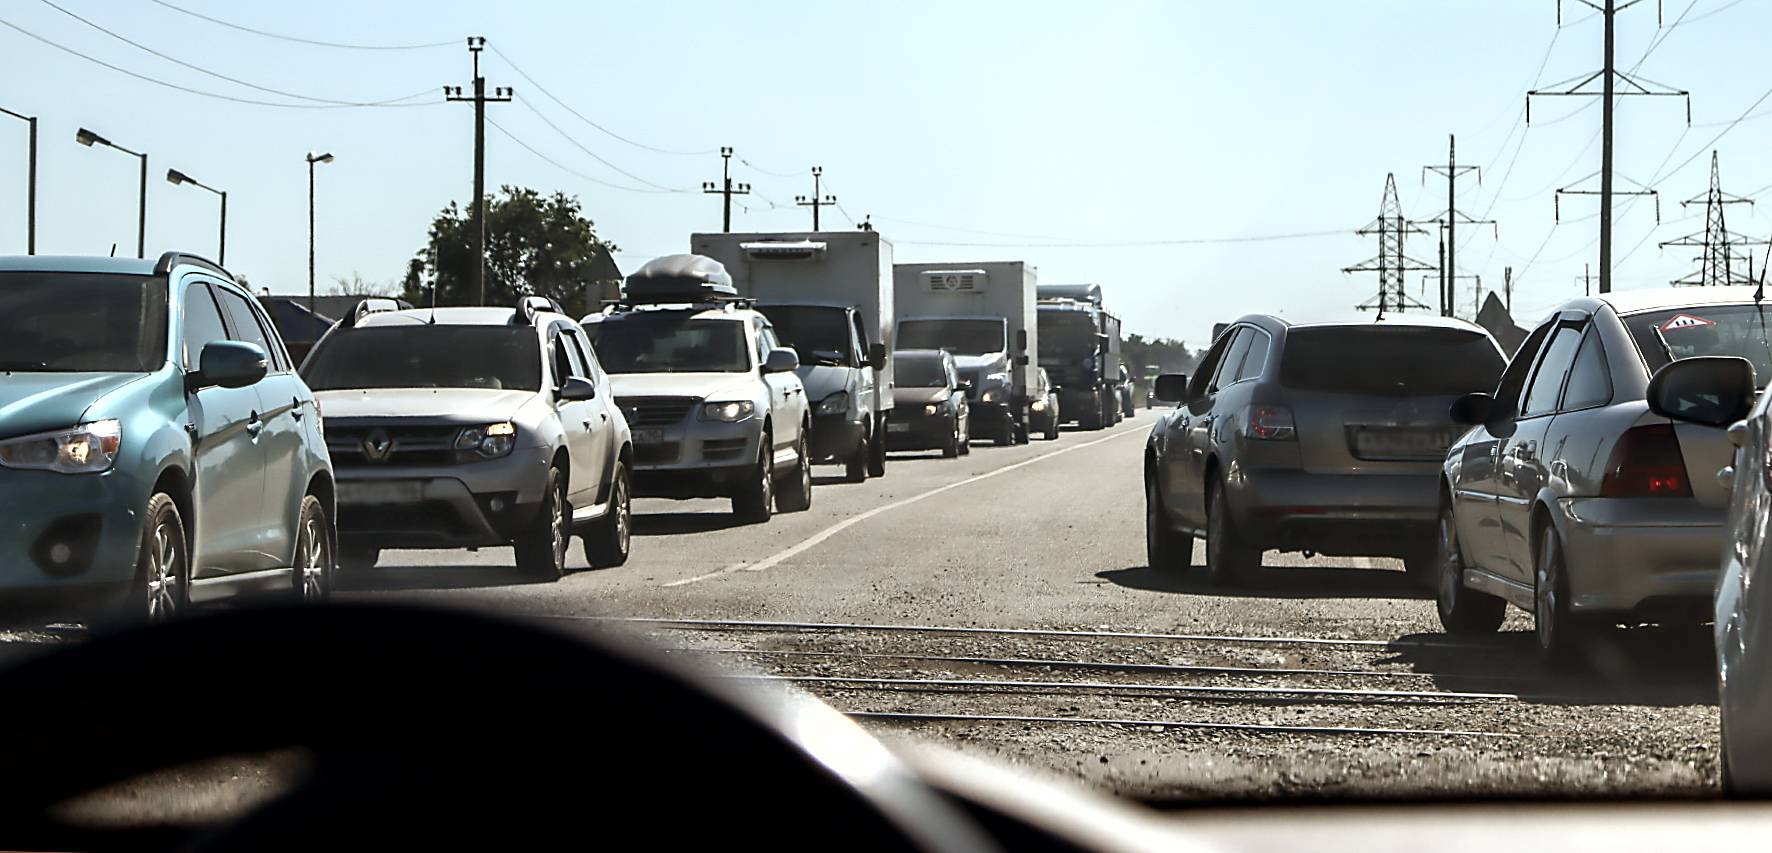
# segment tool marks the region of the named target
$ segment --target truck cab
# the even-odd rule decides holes
[[[1039,285],[1038,326],[1043,343],[1038,360],[1058,389],[1061,409],[1084,429],[1100,429],[1117,423],[1130,406],[1120,354],[1120,319],[1103,309],[1100,285]]]
[[[905,264],[894,266],[894,296],[900,316],[893,345],[901,349],[945,349],[953,355],[963,378],[971,382],[969,395],[971,428],[975,436],[995,438],[999,445],[1026,443],[1037,368],[1032,359],[1039,350],[1035,311],[1037,274],[1033,266],[1021,261],[957,264],[939,267]]]

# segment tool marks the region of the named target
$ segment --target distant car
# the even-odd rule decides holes
[[[195,256],[167,252],[156,261],[41,256],[0,258],[0,494],[0,588],[9,603],[71,609],[94,620],[128,622],[169,620],[194,603],[236,594],[273,590],[304,599],[323,599],[330,592],[334,562],[334,485],[314,396],[296,373],[275,329],[252,295],[222,268]]]
[[[1055,440],[1059,437],[1062,420],[1060,389],[1050,383],[1045,368],[1036,368],[1035,383],[1029,388],[1030,406],[1030,417],[1028,428],[1030,433],[1036,430],[1041,432],[1045,440]]]
[[[776,509],[790,513],[809,509],[812,498],[810,434],[811,412],[804,386],[794,372],[800,363],[796,351],[780,346],[768,318],[738,296],[722,263],[700,255],[671,255],[650,261],[627,278],[623,303],[581,320],[613,380],[615,400],[632,426],[636,451],[636,494],[647,497],[731,499],[734,514],[749,522],[766,522]]]
[[[898,350],[893,353],[896,381],[895,406],[887,423],[887,450],[917,450],[940,449],[944,457],[954,457],[970,453],[969,405],[966,395],[966,381],[960,378],[953,357],[944,350]]]
[[[1154,424],[1144,452],[1148,551],[1152,567],[1188,567],[1194,536],[1205,536],[1208,566],[1215,581],[1230,584],[1257,567],[1263,550],[1303,550],[1327,555],[1401,557],[1414,576],[1432,577],[1440,463],[1449,447],[1467,428],[1451,421],[1450,403],[1466,393],[1493,386],[1506,361],[1489,333],[1471,323],[1434,317],[1389,317],[1376,321],[1299,324],[1257,314],[1230,324],[1209,350],[1191,380],[1177,374],[1158,377],[1156,397],[1182,403]]]
[[[1730,448],[1720,427],[1674,422],[1652,410],[1646,398],[1654,370],[1682,358],[1712,355],[1746,356],[1767,365],[1763,312],[1752,300],[1752,288],[1708,288],[1636,290],[1568,301],[1526,337],[1495,391],[1460,400],[1457,415],[1474,428],[1450,451],[1444,463],[1440,527],[1439,613],[1446,630],[1462,634],[1494,631],[1509,601],[1533,614],[1538,645],[1548,657],[1579,661],[1591,635],[1625,619],[1697,623],[1707,618],[1726,538],[1723,526],[1729,493],[1713,474],[1728,462]]]
[[[339,479],[341,556],[347,571],[368,568],[386,548],[451,548],[513,545],[518,571],[536,579],[555,580],[564,573],[570,537],[581,534],[586,559],[594,568],[623,565],[630,550],[633,449],[626,420],[612,402],[611,384],[579,326],[546,299],[532,297],[513,307],[463,307],[374,311],[368,302],[323,336],[302,366],[327,413],[327,442]]]

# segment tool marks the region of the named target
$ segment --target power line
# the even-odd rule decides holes
[[[369,107],[382,108],[436,106],[436,102],[403,103],[435,91],[433,86],[415,93],[381,102],[354,104],[296,103],[274,102],[241,97],[198,89],[170,82],[124,68],[47,39],[6,20],[0,18],[0,26],[4,26],[45,45],[124,75],[163,87],[195,95],[249,105],[296,109],[343,109]]]
[[[768,170],[760,167],[744,158],[739,158],[740,162],[747,167],[761,174],[773,177],[784,178],[796,178],[804,176],[807,172],[803,169],[790,172],[781,172]]]
[[[586,124],[610,137],[632,146],[657,153],[678,156],[700,156],[715,153],[715,149],[706,149],[691,151],[666,149],[639,142],[617,133],[590,119],[575,109],[543,86],[499,49],[495,44],[490,44],[489,49],[525,80],[561,107]]]
[[[350,101],[319,97],[267,87],[227,75],[184,61],[124,36],[49,0],[38,0],[43,4],[97,31],[142,51],[172,63],[208,76],[258,91],[311,102],[340,106],[386,106],[390,100],[403,100],[415,96],[409,95],[403,98],[373,101]]]
[[[896,217],[874,214],[884,221],[893,222],[930,229],[988,236],[1034,240],[1042,240],[1063,241],[1067,238],[1048,235],[991,231],[938,224],[905,219]]]
[[[559,135],[575,147],[609,168],[641,184],[652,187],[664,192],[677,193],[696,192],[691,190],[666,186],[641,177],[618,166],[584,145],[526,100],[520,97],[515,100],[539,118]]]
[[[1253,243],[1309,239],[1344,235],[1348,232],[1344,228],[1331,230],[1225,237],[1165,239],[1125,241],[1023,242],[983,242],[896,240],[897,244],[939,247],[1000,248],[1032,248],[1051,249],[1074,248],[1125,248]]]
[[[488,116],[487,123],[509,139],[539,159],[570,175],[607,188],[620,191],[650,194],[657,194],[665,191],[647,188],[619,185],[584,173],[567,166],[543,153],[523,140]]]
[[[399,51],[425,49],[455,45],[457,40],[417,44],[395,45],[375,45],[344,43],[310,39],[271,32],[249,27],[213,17],[160,0],[150,0],[158,5],[180,13],[228,28],[268,38],[310,45],[341,49],[373,51]]]

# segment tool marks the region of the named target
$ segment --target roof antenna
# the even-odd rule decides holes
[[[117,243],[113,242],[110,252],[110,257],[115,258],[116,254]]]
[[[1759,276],[1754,297],[1754,301],[1757,305],[1762,302],[1764,298],[1764,293],[1766,273],[1763,263],[1760,276]],[[1772,243],[1769,243],[1768,248],[1767,262],[1772,262]],[[1751,266],[1751,255],[1749,259]]]

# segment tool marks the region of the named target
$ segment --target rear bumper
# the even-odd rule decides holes
[[[1308,550],[1328,555],[1351,556],[1407,556],[1433,547],[1438,509],[1437,476],[1433,471],[1421,474],[1324,474],[1282,469],[1242,469],[1228,479],[1228,496],[1234,521],[1243,537],[1266,548],[1282,550]]]
[[[1575,498],[1558,501],[1572,608],[1577,611],[1616,612],[1669,609],[1703,612],[1712,598],[1725,556],[1727,535],[1724,509],[1703,507],[1688,499]]]
[[[814,463],[844,462],[859,451],[865,455],[865,450],[862,446],[867,431],[865,419],[851,419],[841,414],[813,416],[809,438],[810,453]]]

